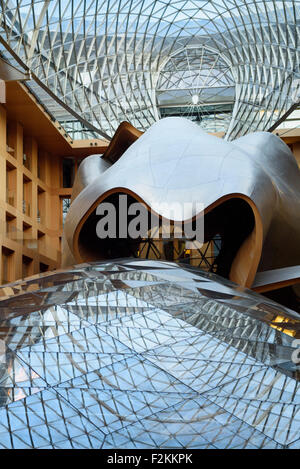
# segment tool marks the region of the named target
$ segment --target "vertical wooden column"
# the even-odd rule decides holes
[[[37,143],[35,139],[31,138],[31,171],[33,176],[32,181],[32,209],[31,216],[33,220],[32,235],[33,239],[35,239],[38,245],[38,231],[37,227],[38,205],[38,186],[37,182],[38,160],[38,147]],[[38,256],[34,256],[31,268],[32,272],[39,272],[39,261]]]
[[[0,200],[5,202],[6,198],[6,111],[2,104],[0,106]],[[4,204],[1,204],[0,213],[0,221],[4,220]]]
[[[16,195],[15,199],[16,201],[15,206],[17,210],[21,213],[23,213],[23,174],[22,170],[23,164],[23,130],[21,126],[15,121],[12,125],[13,132],[14,156],[17,162],[16,190]],[[20,218],[17,222],[17,228],[22,230],[21,222]]]
[[[5,211],[6,189],[6,111],[3,105],[0,105],[0,202],[1,200],[0,207],[0,254],[2,257],[2,250],[3,242],[5,235],[5,225],[6,215]],[[2,279],[2,259],[0,265],[0,279]]]

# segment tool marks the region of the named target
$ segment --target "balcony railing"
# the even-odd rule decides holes
[[[25,215],[30,216],[31,211],[30,208],[31,210],[31,205],[27,201],[23,200],[22,204],[22,208],[23,214],[27,214]]]
[[[6,149],[7,153],[8,153],[13,156],[14,156],[14,150],[15,152],[14,148],[12,148],[8,145],[6,145]]]
[[[23,165],[29,170],[31,170],[31,160],[29,156],[24,153],[23,156]]]
[[[7,190],[6,193],[6,201],[9,205],[14,206],[15,204],[15,192],[11,190]]]
[[[51,245],[43,240],[33,239],[31,233],[17,229],[15,226],[11,226],[9,222],[0,222],[0,235],[10,239],[11,240],[21,244],[26,248],[31,250],[35,252],[51,259],[58,259],[61,253]]]
[[[44,224],[45,224],[45,217],[41,215],[41,212],[38,208],[37,213],[37,223]]]

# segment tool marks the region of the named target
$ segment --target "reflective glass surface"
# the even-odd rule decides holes
[[[187,265],[177,265],[167,262],[123,259],[115,262],[82,264],[69,269],[39,275],[0,287],[0,448],[280,448],[300,448],[300,397],[299,388],[300,366],[293,357],[297,351],[296,339],[300,337],[300,320],[297,314],[261,296],[214,275],[200,271]]]
[[[222,131],[230,139],[258,130],[268,130],[299,98],[299,32],[300,0],[172,0],[137,0],[133,1],[97,0],[2,0],[0,7],[1,53],[13,66],[31,71],[30,89],[69,133],[72,139],[92,137],[99,134],[110,138],[121,121],[128,121],[141,130],[145,130],[160,118],[169,115],[185,116],[200,124],[205,130],[213,132]]]

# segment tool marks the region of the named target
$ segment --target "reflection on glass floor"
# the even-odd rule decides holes
[[[0,287],[0,448],[300,448],[300,395],[299,388],[300,366],[292,361],[296,338],[300,337],[300,320],[298,315],[250,291],[239,287],[213,274],[203,272],[189,266],[164,262],[126,259],[107,263],[83,264],[70,269],[43,274]]]

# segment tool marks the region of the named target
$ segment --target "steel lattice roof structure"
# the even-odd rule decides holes
[[[164,115],[187,115],[208,130],[225,130],[228,140],[255,130],[268,130],[293,104],[294,90],[299,74],[299,36],[300,2],[296,0],[287,1],[267,0],[262,1],[232,0],[171,0],[50,0],[46,1],[9,0],[1,2],[1,55],[31,71],[33,80],[28,84],[53,115],[62,122],[79,121],[86,127],[110,137],[120,122],[126,119],[142,131]]]
[[[67,269],[41,274],[0,287],[0,336],[2,343],[0,394],[0,449],[157,449],[300,449],[299,351],[294,346],[299,343],[300,321],[296,314],[270,300],[210,273],[206,273],[187,265],[137,259],[124,259],[113,262],[81,264]]]

